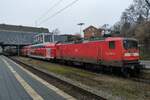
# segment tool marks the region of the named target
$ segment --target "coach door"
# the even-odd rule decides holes
[[[47,48],[47,57],[50,58],[51,58],[51,48]]]
[[[111,61],[115,60],[116,54],[116,41],[109,41],[108,44],[108,50],[106,54],[107,58],[107,60]]]

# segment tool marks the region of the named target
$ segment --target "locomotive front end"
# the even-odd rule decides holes
[[[124,62],[129,63],[135,63],[136,62],[137,64],[140,58],[138,46],[138,42],[134,39],[124,39],[123,42],[123,49],[124,47],[123,54],[123,58]]]
[[[143,68],[143,65],[141,65],[139,59],[140,61],[140,52],[138,46],[138,41],[135,39],[131,39],[127,38],[123,40],[123,66],[124,64],[123,69],[126,73],[127,70],[129,72],[130,71],[138,73],[140,72],[141,68]]]

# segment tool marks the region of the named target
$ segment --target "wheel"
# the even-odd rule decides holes
[[[126,78],[130,78],[131,74],[130,75],[130,70],[127,68],[122,68],[121,71],[124,77]]]
[[[135,71],[133,72],[136,77],[140,77],[141,73],[141,69],[140,68],[136,68],[132,71]]]

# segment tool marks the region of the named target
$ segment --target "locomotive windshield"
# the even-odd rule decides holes
[[[137,49],[138,48],[138,44],[136,40],[127,40],[127,39],[123,41],[123,45],[125,49],[135,49],[133,48]]]

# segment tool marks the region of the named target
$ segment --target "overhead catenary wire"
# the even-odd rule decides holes
[[[60,0],[58,1],[51,7],[44,13],[35,21],[37,21],[43,18],[44,17],[56,7],[64,0]]]
[[[60,13],[73,5],[80,0],[75,0],[73,1],[69,4],[55,13],[50,16],[38,24],[40,24],[44,23],[54,17]]]

